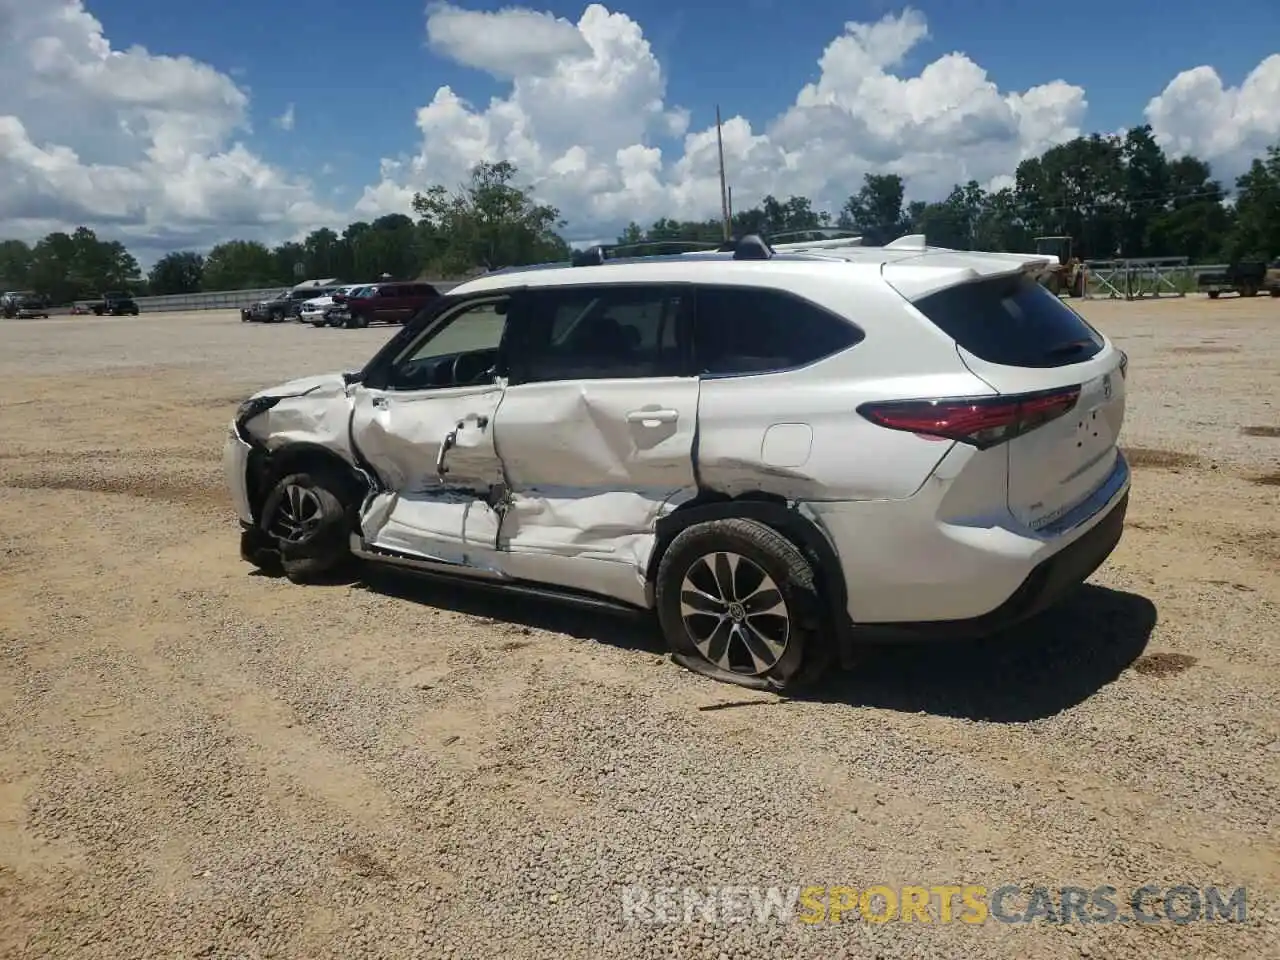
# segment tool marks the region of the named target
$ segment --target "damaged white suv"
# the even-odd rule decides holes
[[[299,380],[253,395],[236,415],[225,449],[226,474],[243,527],[242,557],[304,582],[357,557],[526,593],[654,611],[677,662],[720,679],[775,690],[790,689],[835,661],[848,666],[864,639],[982,634],[1021,621],[1091,575],[1120,540],[1131,478],[1117,442],[1125,406],[1126,355],[1033,279],[1045,258],[939,250],[911,237],[885,247],[781,252],[750,236],[721,252],[609,261],[601,253],[577,263],[491,273],[458,286],[399,331],[361,370]]]

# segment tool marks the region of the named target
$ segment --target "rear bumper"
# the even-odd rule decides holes
[[[1001,605],[988,613],[962,620],[910,622],[869,625],[859,630],[865,640],[952,639],[988,635],[1011,627],[1047,609],[1084,581],[1106,561],[1121,539],[1130,494],[1127,489],[1099,522],[1071,544],[1034,567],[1016,591]]]
[[[943,467],[956,457],[965,462],[941,471],[915,495],[906,499],[815,503],[807,504],[807,511],[826,535],[838,555],[847,599],[847,614],[861,628],[899,634],[929,632],[951,635],[980,631],[1026,605],[1026,593],[1058,557],[1089,551],[1078,542],[1096,543],[1101,534],[1089,535],[1113,516],[1128,494],[1131,471],[1119,450],[1109,475],[1088,497],[1048,526],[1034,531],[1015,519],[1004,504],[988,509],[991,487],[1004,484],[1004,468],[997,458],[986,466],[966,450],[947,454]]]

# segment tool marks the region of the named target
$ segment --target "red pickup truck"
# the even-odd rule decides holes
[[[388,282],[373,284],[353,296],[334,296],[335,308],[328,314],[331,325],[351,328],[367,327],[372,323],[407,323],[422,308],[441,296],[434,286],[424,282],[415,281],[411,282]]]

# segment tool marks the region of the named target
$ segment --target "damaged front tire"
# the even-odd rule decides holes
[[[314,469],[288,475],[278,480],[262,506],[260,526],[276,545],[282,570],[290,580],[299,583],[311,582],[336,573],[351,560],[349,538],[352,527],[346,486],[332,470]]]
[[[674,660],[682,666],[721,681],[777,692],[793,692],[815,678],[828,662],[828,648],[821,634],[822,616],[812,566],[796,546],[771,527],[753,520],[730,518],[691,525],[676,536],[664,554],[657,573],[656,602],[660,623]]]

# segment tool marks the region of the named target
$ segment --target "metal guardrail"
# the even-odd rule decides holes
[[[219,309],[241,309],[261,300],[275,298],[287,286],[228,291],[219,291],[134,298],[141,313],[201,311]],[[428,281],[443,293],[458,285],[459,281]],[[76,301],[82,305],[92,301]],[[64,309],[55,312],[62,313],[69,312]]]

